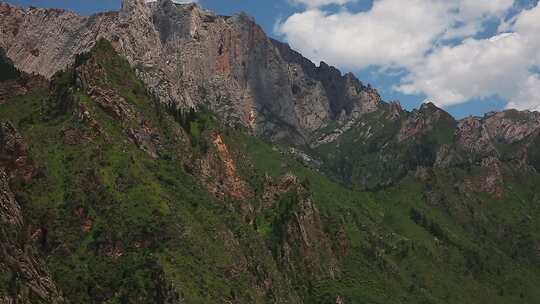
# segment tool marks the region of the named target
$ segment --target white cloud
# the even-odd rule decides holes
[[[366,12],[352,13],[346,10],[330,13],[316,7],[319,3],[339,2],[330,0],[294,0],[298,2],[312,3],[311,7],[304,11],[291,16],[277,27],[277,31],[285,37],[293,47],[297,48],[316,61],[323,59],[337,65],[359,68],[363,68],[373,65],[387,66],[392,65],[409,66],[419,60],[441,39],[469,36],[474,34],[480,30],[485,20],[501,15],[512,6],[513,0],[461,0],[457,1],[437,0],[399,0],[375,0],[371,9]]]
[[[531,10],[524,11],[516,17],[513,23],[508,26],[509,32],[499,34],[493,37],[485,39],[466,39],[456,46],[447,46],[439,48],[427,56],[421,64],[410,67],[411,74],[404,79],[405,83],[397,87],[399,91],[409,94],[424,93],[439,105],[443,106],[464,103],[474,98],[484,98],[492,96],[498,96],[508,101],[508,106],[523,109],[540,109],[540,89],[534,86],[540,84],[538,76],[531,73],[530,69],[539,63],[540,43],[538,34],[540,30],[540,5]]]
[[[474,35],[478,32],[483,30],[483,26],[486,20],[502,17],[513,5],[514,0],[460,0],[456,1],[447,1],[450,9],[451,15],[449,19],[451,23],[446,34],[446,38],[459,37],[464,37]]]
[[[319,7],[332,4],[341,5],[343,5],[349,3],[359,1],[357,0],[290,0],[294,3],[301,4],[311,8]]]
[[[360,69],[373,65],[386,66],[390,65],[403,64],[409,65],[422,58],[424,54],[431,46],[434,38],[444,32],[446,25],[443,2],[435,4],[424,0],[408,0],[405,6],[402,0],[381,0],[375,2],[371,10],[366,12],[352,13],[345,11],[334,13],[328,13],[319,9],[311,9],[291,16],[278,26],[278,32],[284,35],[289,43],[315,61],[323,60],[336,65]]]
[[[408,94],[424,93],[431,99],[441,106],[463,103],[473,98],[483,98],[498,95],[505,98],[510,98],[517,93],[519,84],[527,79],[528,73],[529,58],[525,58],[527,54],[526,42],[522,36],[516,33],[506,33],[487,39],[480,40],[472,39],[466,39],[459,45],[453,47],[449,46],[439,48],[425,58],[424,62],[410,68],[411,73],[405,80],[406,84],[399,86],[399,90]]]
[[[512,98],[512,100],[507,104],[507,108],[511,108],[521,110],[529,110],[540,111],[540,78],[536,75],[530,75],[527,79],[520,87],[518,94]]]
[[[537,6],[529,10],[525,10],[518,15],[511,29],[519,33],[523,36],[527,38],[527,45],[532,55],[536,55],[534,64],[540,65],[540,3],[538,3]]]
[[[340,1],[322,0],[293,0],[309,5],[304,11],[294,14],[277,26],[277,32],[283,35],[290,44],[314,61],[323,60],[331,64],[358,70],[371,66],[386,68],[401,68],[409,73],[395,89],[408,94],[423,93],[440,105],[444,106],[466,102],[474,98],[484,98],[497,95],[509,101],[508,105],[522,109],[540,109],[539,76],[530,72],[531,67],[540,63],[540,4],[531,9],[520,12],[514,19],[503,21],[514,4],[514,0],[407,0],[375,0],[371,9],[365,12],[350,12],[344,8],[336,12],[328,12],[319,3]],[[501,20],[500,32],[486,39],[475,38],[483,30],[487,20]],[[451,45],[448,39],[453,39]]]

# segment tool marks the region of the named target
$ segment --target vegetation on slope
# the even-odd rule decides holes
[[[310,303],[332,303],[339,294],[349,303],[534,303],[540,296],[534,287],[540,276],[539,269],[531,266],[538,262],[537,249],[531,248],[538,241],[537,230],[538,194],[539,176],[535,173],[524,177],[514,171],[516,180],[509,183],[505,199],[499,199],[483,194],[477,194],[467,197],[454,187],[465,176],[471,174],[461,169],[452,169],[435,172],[428,184],[420,183],[413,174],[409,174],[399,184],[371,193],[357,192],[345,189],[319,174],[283,158],[263,144],[253,144],[254,139],[249,138],[248,153],[261,168],[261,172],[273,172],[277,176],[289,170],[308,180],[315,200],[327,222],[330,235],[337,236],[342,228],[346,231],[350,244],[347,256],[342,260],[344,272],[340,279],[317,282],[311,288]],[[429,201],[426,196],[430,193],[437,193],[446,199],[439,201]],[[529,181],[518,189],[516,185],[525,181]],[[262,214],[268,219],[277,215]]]
[[[383,105],[377,110],[364,116],[355,126],[348,130],[334,142],[325,144],[315,149],[314,153],[323,160],[323,171],[344,184],[362,190],[373,190],[392,185],[406,175],[408,171],[413,170],[419,166],[431,166],[435,163],[437,151],[441,146],[452,142],[457,123],[451,116],[431,104],[427,104],[412,113],[400,112],[398,117],[392,118],[392,108],[388,105]],[[399,139],[400,132],[408,127],[414,132],[416,128],[423,127],[429,124],[429,130],[415,133],[408,138]],[[413,123],[412,127],[406,124]]]
[[[119,121],[114,119],[75,85],[75,67],[57,76],[55,80],[56,91],[51,96],[46,92],[40,91],[14,99],[0,108],[1,121],[9,120],[16,126],[30,146],[31,157],[39,167],[39,175],[29,182],[19,181],[15,188],[29,225],[33,230],[47,229],[40,248],[54,277],[70,300],[75,303],[162,303],[171,290],[189,303],[220,303],[224,298],[253,303],[263,301],[253,288],[246,274],[234,275],[234,269],[245,253],[244,249],[259,250],[263,253],[253,258],[268,272],[276,271],[258,246],[264,246],[251,239],[255,236],[237,216],[208,194],[195,179],[184,171],[182,160],[189,152],[176,137],[174,120],[164,116],[162,111],[145,92],[141,82],[134,76],[126,62],[112,53],[109,44],[102,41],[81,64],[91,60],[107,71],[108,79],[103,79],[103,84],[115,90],[155,125],[159,127],[160,137],[167,146],[166,153],[156,160],[140,149],[126,136]],[[82,104],[88,115],[97,121],[103,132],[97,132],[74,114]],[[277,293],[274,298],[285,297]]]
[[[296,303],[299,296],[306,303],[334,303],[340,298],[347,303],[536,303],[540,296],[537,285],[540,280],[538,249],[540,175],[534,172],[521,173],[508,168],[505,195],[499,198],[483,193],[464,191],[461,186],[468,178],[483,174],[482,168],[431,170],[423,178],[409,170],[433,161],[429,151],[405,167],[403,156],[416,151],[413,145],[382,147],[397,126],[383,124],[369,141],[359,142],[363,134],[345,133],[341,148],[344,154],[325,161],[344,170],[354,165],[359,171],[350,173],[351,179],[368,174],[381,174],[380,179],[399,178],[400,182],[376,191],[364,192],[348,189],[315,170],[306,167],[259,139],[220,125],[208,111],[179,112],[156,103],[124,60],[115,55],[109,43],[102,40],[92,52],[79,58],[75,66],[55,77],[53,92],[41,89],[19,96],[0,106],[0,120],[13,123],[29,145],[30,154],[39,174],[30,180],[19,179],[12,183],[23,208],[29,231],[41,231],[34,243],[38,247],[57,283],[72,303],[167,303],[172,296],[190,303]],[[293,272],[280,257],[288,223],[300,212],[302,196],[310,197],[319,212],[340,270],[334,278],[322,276],[315,279],[307,274]],[[247,201],[255,211],[246,215],[234,207],[246,203],[212,196],[198,177],[186,172],[185,163],[212,153],[212,133],[222,134],[242,176],[255,192]],[[79,75],[86,70],[100,76],[92,84],[117,93],[135,113],[124,120],[119,119],[81,87]],[[276,204],[265,206],[263,200],[269,178],[275,181],[292,172],[302,182],[279,196]],[[160,141],[157,156],[144,149],[129,134],[140,127],[142,121]],[[0,295],[17,292],[19,277],[0,274]],[[424,139],[437,145],[444,143],[451,132],[441,127]],[[397,153],[389,162],[375,161],[381,149]],[[311,263],[308,256],[293,263]],[[328,267],[328,261],[322,260],[320,267]],[[376,125],[378,112],[371,119]]]

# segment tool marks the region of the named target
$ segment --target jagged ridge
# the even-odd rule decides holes
[[[533,114],[515,114],[528,117],[526,124],[508,118],[512,113],[494,114],[485,119],[473,118],[454,123],[447,113],[445,126],[436,126],[437,118],[426,117],[443,112],[439,108],[419,116],[414,112],[405,111],[397,104],[389,104],[382,101],[377,91],[363,84],[352,74],[342,75],[340,71],[323,63],[318,67],[285,44],[267,37],[253,19],[241,13],[232,17],[219,16],[204,10],[195,4],[174,4],[169,0],[162,0],[145,4],[143,0],[125,0],[120,11],[80,18],[67,10],[22,9],[5,4],[1,4],[2,16],[0,22],[7,30],[2,33],[2,46],[18,68],[29,73],[36,73],[49,77],[72,62],[77,54],[88,51],[100,36],[108,39],[119,53],[127,59],[160,102],[181,109],[205,107],[232,125],[240,124],[255,134],[275,140],[301,146],[310,157],[300,153],[298,157],[327,160],[323,166],[328,172],[346,183],[368,188],[391,184],[417,165],[457,165],[501,153],[495,148],[500,137],[496,128],[504,129],[503,141],[532,140],[539,127],[539,118]],[[370,162],[380,163],[392,159],[399,163],[386,168],[365,166],[355,161],[343,162],[350,154],[359,155],[354,145],[335,156],[328,153],[333,147],[346,145],[348,134],[352,134],[355,142],[363,141],[365,147],[370,146],[370,138],[379,138],[370,151],[378,153],[383,145],[393,151],[396,145],[416,141],[427,133],[438,132],[439,127],[446,130],[446,140],[414,145],[402,154],[371,158]],[[423,160],[415,159],[417,153],[428,153]],[[527,163],[527,155],[521,155],[522,162]],[[328,157],[339,159],[337,165]],[[470,153],[483,156],[468,157]],[[392,174],[379,173],[391,170]],[[308,161],[318,165],[318,160]]]
[[[45,259],[52,276],[42,276],[46,282],[53,280],[72,302],[184,303],[345,303],[373,302],[396,303],[500,303],[517,302],[534,303],[538,297],[540,231],[538,217],[539,191],[538,113],[509,111],[458,121],[430,103],[415,111],[406,112],[396,103],[383,103],[374,90],[328,66],[317,67],[286,46],[268,39],[248,16],[218,17],[192,5],[176,5],[164,0],[146,7],[139,1],[125,1],[121,12],[81,18],[59,10],[19,10],[8,7],[11,17],[2,20],[3,24],[15,24],[14,37],[37,15],[45,18],[44,26],[78,21],[80,26],[59,42],[70,41],[64,51],[76,53],[68,45],[78,45],[77,34],[94,46],[88,55],[61,57],[76,64],[51,78],[50,86],[29,87],[20,79],[1,83],[10,93],[0,100],[0,119],[12,121],[7,133],[17,134],[17,144],[1,152],[2,166],[10,172],[12,190],[23,207],[27,233],[21,234]],[[289,155],[244,133],[246,127],[253,133],[298,144],[310,154],[323,158],[322,167],[348,185],[381,190],[368,192],[351,191],[291,159]],[[15,267],[0,274],[0,303],[19,297],[28,302],[28,279]],[[296,114],[281,112],[324,96],[328,100],[322,103],[329,125],[309,129]],[[256,103],[255,121],[241,119],[247,99]],[[163,63],[150,48],[152,42],[174,65],[165,75]],[[114,28],[100,40],[92,36],[93,29],[107,24]],[[181,99],[174,99],[163,83],[151,86],[158,78],[179,89]],[[276,88],[266,82],[290,88],[290,92],[274,95]],[[177,44],[187,54],[168,53]],[[181,110],[192,105],[202,106],[196,111]],[[33,51],[34,58],[49,50]],[[17,42],[5,44],[9,51]],[[29,57],[18,64],[37,60]],[[135,67],[142,83],[129,66]]]
[[[0,23],[11,30],[3,32],[2,45],[19,69],[29,73],[36,73],[49,77],[72,62],[76,55],[89,50],[100,36],[111,41],[116,50],[134,66],[145,83],[159,98],[161,102],[183,108],[205,105],[224,119],[244,125],[257,134],[263,134],[275,139],[286,138],[296,143],[310,143],[315,132],[334,122],[340,124],[376,109],[381,100],[378,94],[360,83],[351,73],[341,77],[340,71],[323,64],[318,68],[285,45],[268,38],[253,19],[243,14],[228,17],[218,16],[193,4],[174,4],[169,0],[162,0],[145,5],[143,0],[125,0],[119,13],[100,14],[89,17],[79,17],[69,12],[56,10],[30,9],[24,10],[3,3],[1,7],[2,13]]]

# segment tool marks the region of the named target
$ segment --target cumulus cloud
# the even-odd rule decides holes
[[[514,0],[459,0],[457,1],[446,1],[454,3],[447,3],[450,13],[447,19],[450,23],[447,30],[446,37],[448,38],[469,36],[474,35],[478,32],[484,29],[485,20],[500,18],[513,6]]]
[[[355,2],[358,0],[291,0],[293,3],[300,4],[304,5],[311,8],[324,6],[327,5],[333,4],[342,5],[353,2]]]
[[[427,56],[421,64],[410,67],[412,73],[405,78],[405,84],[400,85],[397,89],[408,94],[424,93],[441,106],[463,103],[473,98],[483,98],[497,95],[509,99],[517,93],[519,84],[527,79],[529,60],[526,56],[528,52],[525,39],[517,33],[506,33],[487,39],[480,40],[472,39],[466,39],[460,45],[442,47]]]
[[[396,88],[402,92],[410,94],[421,93],[425,94],[442,106],[464,103],[474,98],[484,98],[492,96],[498,96],[508,101],[508,107],[539,110],[540,106],[540,90],[534,86],[540,84],[537,76],[531,72],[531,68],[540,63],[540,42],[537,37],[540,30],[540,5],[532,9],[524,11],[516,17],[513,24],[509,26],[509,32],[498,34],[494,37],[483,39],[467,39],[455,46],[444,46],[427,55],[421,64],[410,67],[411,74],[404,79],[404,83]]]
[[[521,110],[529,110],[540,111],[540,79],[538,75],[531,74],[527,79],[520,87],[519,93],[515,95],[508,104],[506,108],[511,108]]]
[[[375,0],[371,9],[365,12],[353,13],[344,9],[337,12],[328,12],[315,5],[325,2],[332,2],[338,5],[339,1],[325,0],[294,0],[313,3],[311,7],[304,11],[293,15],[278,25],[277,29],[294,47],[306,52],[309,57],[318,60],[323,58],[339,65],[351,65],[355,68],[363,68],[372,65],[397,65],[408,66],[418,61],[440,40],[473,35],[480,30],[487,19],[500,16],[512,6],[513,0],[460,0],[456,1],[438,0],[409,0],[405,3],[401,0]]]
[[[313,3],[304,10],[291,16],[277,26],[277,31],[294,47],[316,62],[323,60],[332,64],[358,70],[373,66],[380,67],[382,71],[392,68],[404,70],[406,75],[394,88],[406,94],[425,94],[429,99],[442,106],[464,103],[472,99],[498,96],[508,100],[508,106],[523,109],[540,109],[539,76],[530,70],[540,63],[540,4],[528,10],[524,10],[508,21],[507,14],[514,4],[514,0],[409,0],[405,3],[401,0],[375,0],[371,9],[364,12],[351,12],[344,7],[336,12],[327,11],[317,3],[330,2],[337,4],[341,1],[321,0],[294,0]],[[487,21],[498,21],[502,23],[497,33],[487,38],[478,38],[478,34],[483,32]]]
[[[329,13],[319,9],[311,9],[293,15],[278,26],[278,32],[284,35],[291,45],[300,50],[315,61],[325,60],[337,65],[360,69],[373,65],[379,65],[384,66],[402,64],[409,65],[421,59],[426,51],[431,47],[434,38],[443,33],[446,25],[444,13],[444,3],[431,3],[424,0],[408,0],[407,5],[403,5],[403,0],[381,0],[375,2],[371,10],[367,12],[351,13],[345,10],[335,13]]]

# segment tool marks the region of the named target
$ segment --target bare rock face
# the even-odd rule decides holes
[[[2,3],[0,7],[0,23],[3,29],[0,33],[0,45],[6,52],[8,57],[12,59],[17,68],[29,74],[35,73],[50,78],[57,72],[72,63],[75,55],[89,50],[94,44],[98,35],[107,32],[116,18],[114,14],[102,14],[90,17],[80,17],[71,12],[57,9],[50,9],[30,8],[25,10]]]
[[[437,156],[436,166],[445,167],[461,163],[475,163],[485,167],[483,162],[487,159],[497,159],[500,161],[510,161],[515,168],[525,169],[530,165],[527,148],[534,144],[534,141],[540,132],[540,113],[536,112],[521,112],[513,110],[507,110],[507,111],[495,113],[489,113],[482,117],[469,117],[459,121],[455,133],[455,138],[453,144],[442,146]]]
[[[24,20],[24,11],[18,8],[5,3],[0,3],[0,19],[2,23],[2,28],[0,31],[1,38],[0,42],[0,46],[2,49],[6,49],[8,45],[12,44],[15,36],[19,35],[19,29],[20,25]]]
[[[343,124],[377,108],[381,100],[376,91],[363,85],[351,73],[343,76],[338,70],[323,63],[318,68],[286,45],[270,39],[252,19],[243,13],[230,17],[218,16],[193,4],[175,4],[169,0],[162,0],[146,4],[141,0],[124,0],[121,11],[82,17],[64,10],[23,9],[5,4],[0,4],[0,23],[3,29],[0,38],[0,47],[4,48],[17,67],[25,72],[40,74],[48,78],[73,62],[75,55],[88,51],[101,36],[111,41],[116,50],[131,63],[145,83],[162,102],[180,108],[207,107],[232,124],[240,123],[256,134],[276,139],[287,138],[298,144],[311,142],[314,132],[323,128],[333,121]]]
[[[540,113],[536,112],[520,112],[516,110],[507,110],[507,111],[496,113],[491,113],[486,116],[484,120],[485,128],[491,138],[499,143],[508,144],[512,144],[523,140],[536,132],[540,129]]]
[[[493,152],[495,148],[491,142],[489,134],[482,124],[481,119],[475,117],[471,117],[460,121],[457,132],[458,141],[459,145],[467,149],[472,152],[479,153],[488,153]]]
[[[440,128],[442,123],[453,128],[456,123],[455,120],[446,112],[438,108],[433,103],[426,103],[421,106],[421,108],[410,113],[409,117],[403,122],[398,134],[398,141],[402,142],[409,139],[415,139],[429,132],[433,132],[435,128]],[[399,107],[397,110],[395,105],[391,105],[391,110],[392,112],[391,117],[399,116]]]
[[[253,212],[251,204],[245,202],[249,199],[254,197],[254,193],[246,181],[241,176],[237,167],[237,163],[236,158],[230,150],[227,144],[225,143],[221,134],[216,132],[210,135],[211,145],[202,158],[197,158],[190,163],[186,164],[189,168],[201,181],[205,185],[209,192],[221,199],[231,198],[243,203],[238,208],[244,214],[250,214]],[[233,205],[231,209],[235,209]]]
[[[489,113],[483,118],[468,118],[461,121],[457,132],[459,144],[473,152],[488,154],[496,149],[495,144],[511,144],[519,142],[527,138],[540,130],[540,113],[536,112],[520,112],[513,110],[496,113]]]

